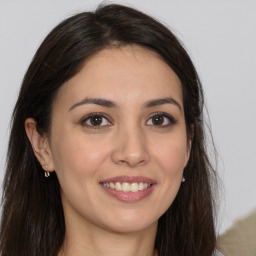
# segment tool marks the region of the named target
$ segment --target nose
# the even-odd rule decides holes
[[[125,131],[120,131],[118,132],[118,136],[115,138],[116,142],[114,143],[115,147],[112,153],[112,160],[115,164],[124,165],[131,167],[135,167],[139,166],[144,165],[149,161],[149,154],[148,150],[146,137],[143,133],[143,131],[138,128],[136,129],[125,129]]]

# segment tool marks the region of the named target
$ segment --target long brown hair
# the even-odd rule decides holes
[[[2,221],[1,222],[0,251],[2,256],[56,256],[62,246],[65,234],[65,223],[60,194],[60,186],[56,175],[52,174],[50,178],[45,179],[42,168],[34,155],[31,145],[26,135],[24,125],[26,118],[32,117],[36,120],[38,133],[48,134],[50,130],[52,106],[56,94],[63,83],[78,73],[86,59],[106,47],[121,47],[125,45],[134,44],[151,49],[159,54],[174,71],[181,80],[186,124],[188,137],[193,136],[193,140],[190,159],[184,173],[186,181],[181,187],[176,198],[168,210],[159,220],[155,245],[160,256],[184,256],[193,255],[208,256],[213,253],[216,240],[215,236],[213,202],[211,184],[214,171],[207,156],[204,126],[203,108],[204,104],[202,88],[196,71],[187,53],[172,32],[153,18],[134,9],[119,5],[112,4],[99,6],[95,12],[83,12],[66,19],[50,32],[37,51],[26,73],[12,117],[12,125],[7,158],[7,168],[4,181]]]

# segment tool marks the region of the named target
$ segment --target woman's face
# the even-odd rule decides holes
[[[180,80],[168,65],[155,53],[138,46],[128,46],[117,49],[104,49],[89,59],[78,74],[63,85],[58,93],[53,108],[51,132],[49,147],[50,155],[48,166],[56,171],[61,187],[61,194],[65,215],[67,219],[80,222],[87,227],[92,226],[120,232],[128,232],[142,230],[156,225],[159,218],[168,208],[172,203],[180,187],[184,167],[188,161],[190,144],[187,140],[181,86]]]

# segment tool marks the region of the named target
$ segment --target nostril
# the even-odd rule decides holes
[[[139,165],[143,165],[149,161],[149,156],[148,151],[146,147],[146,143],[138,138],[137,139],[133,137],[133,139],[128,139],[122,138],[118,140],[116,146],[113,151],[111,156],[114,163],[121,165],[126,165],[132,167]]]

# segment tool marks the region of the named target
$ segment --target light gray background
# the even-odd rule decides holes
[[[204,86],[215,142],[220,156],[218,168],[219,175],[223,181],[222,202],[220,210],[219,227],[220,232],[224,231],[236,219],[248,213],[256,208],[256,149],[256,49],[256,1],[250,0],[172,0],[132,0],[122,1],[111,1],[111,2],[126,3],[152,15],[169,26],[184,43],[197,68]],[[4,176],[5,157],[8,140],[10,118],[24,74],[37,48],[48,32],[63,19],[79,11],[92,10],[102,1],[94,0],[90,1],[82,0],[36,0],[0,0],[0,107],[1,111],[0,140],[0,183]]]

